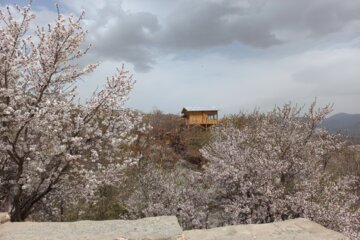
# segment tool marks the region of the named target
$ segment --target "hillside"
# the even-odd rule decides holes
[[[326,128],[328,130],[333,133],[339,133],[352,137],[360,137],[360,114],[359,114],[338,113],[324,120],[322,124],[322,126]]]

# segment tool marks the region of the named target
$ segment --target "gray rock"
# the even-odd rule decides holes
[[[6,222],[9,222],[10,221],[10,217],[8,213],[4,212],[0,212],[0,224],[2,224]]]
[[[164,216],[162,217],[156,217],[125,221],[126,220],[90,221],[68,222],[59,223],[49,222],[38,223],[34,222],[10,223],[0,224],[0,239],[5,240],[107,240],[206,240],[289,240],[343,240],[347,239],[342,234],[329,230],[318,224],[302,218],[267,224],[257,224],[230,226],[223,227],[204,230],[191,230],[183,232],[175,216]],[[0,214],[1,217],[7,214]]]
[[[182,231],[175,216],[163,216],[161,217],[154,217],[135,220],[118,220],[96,221],[62,222],[55,223],[53,222],[33,222],[7,223],[0,225],[0,239],[3,240],[83,240],[145,240],[175,240],[181,237]]]
[[[344,240],[348,238],[339,233],[328,229],[316,223],[306,219],[299,218],[296,219],[273,223],[265,224],[255,224],[231,226],[202,230],[191,230],[183,232],[184,239],[189,240],[266,240],[318,240]]]

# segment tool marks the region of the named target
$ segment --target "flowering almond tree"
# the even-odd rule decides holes
[[[264,114],[256,112],[247,116],[244,125],[238,128],[232,123],[227,122],[213,129],[213,141],[209,145],[202,149],[202,153],[209,161],[204,173],[204,178],[211,182],[214,189],[211,199],[215,199],[222,224],[259,223],[264,223],[300,217],[307,217],[334,230],[343,232],[352,239],[358,239],[360,228],[360,199],[358,193],[359,178],[355,176],[347,176],[337,179],[325,170],[332,153],[342,147],[343,142],[335,136],[322,129],[317,128],[321,122],[330,111],[330,107],[315,109],[315,103],[310,107],[308,112],[302,113],[302,109],[295,106],[287,105],[281,108],[277,108],[271,112]]]
[[[0,183],[0,210],[9,210],[12,221],[22,221],[29,216],[36,205],[44,198],[50,199],[54,196],[74,198],[81,196],[92,196],[94,191],[99,184],[117,184],[121,179],[120,171],[128,164],[133,163],[137,159],[126,152],[125,148],[134,138],[129,132],[139,122],[139,118],[123,107],[133,83],[132,77],[121,67],[114,76],[108,78],[103,90],[95,92],[85,104],[76,104],[74,100],[77,96],[75,84],[78,78],[94,70],[97,65],[91,65],[81,68],[75,62],[86,53],[88,49],[81,50],[80,45],[84,42],[85,33],[80,24],[81,18],[65,17],[59,13],[55,23],[44,27],[37,27],[34,32],[30,32],[29,27],[35,17],[31,12],[30,7],[9,7],[0,13]]]
[[[342,175],[334,174],[327,167],[333,154],[345,146],[342,140],[317,127],[331,110],[329,106],[317,109],[314,103],[308,111],[292,105],[286,105],[264,114],[257,112],[244,116],[235,116],[212,128],[212,140],[201,151],[208,161],[202,170],[197,172],[178,166],[173,170],[160,168],[150,164],[137,164],[139,184],[126,203],[128,210],[141,216],[176,215],[184,229],[200,228],[209,228],[232,224],[265,223],[300,217],[309,218],[331,229],[344,233],[351,239],[359,239],[360,227],[360,177],[347,173]]]

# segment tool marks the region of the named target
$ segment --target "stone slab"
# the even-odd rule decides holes
[[[183,232],[184,239],[189,240],[262,240],[347,240],[346,237],[339,233],[328,229],[316,223],[306,219],[299,218],[296,219],[266,224],[254,224],[230,226],[223,227],[204,230],[191,230]]]
[[[10,221],[10,217],[8,213],[4,212],[0,212],[0,224],[2,224],[6,222],[9,222]]]
[[[10,223],[0,224],[0,239],[3,240],[141,240],[175,240],[179,238],[181,239],[182,229],[179,225],[176,216],[163,216],[161,217],[154,217],[135,220],[118,220],[96,221],[61,222],[32,222]]]

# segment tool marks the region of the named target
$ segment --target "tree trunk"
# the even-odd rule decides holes
[[[13,211],[10,212],[10,216],[11,222],[21,222],[25,221],[26,217],[27,219],[28,214],[25,213],[30,211],[24,211],[24,210],[19,207],[21,206],[16,206]]]

